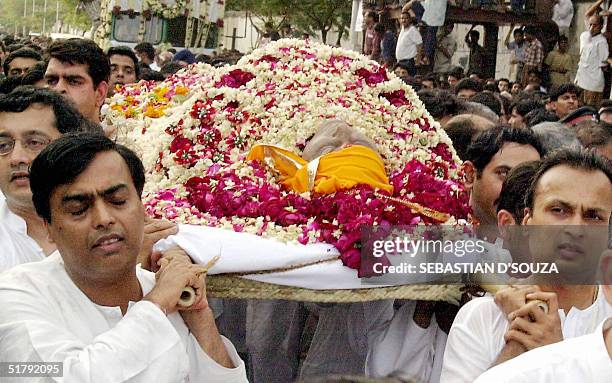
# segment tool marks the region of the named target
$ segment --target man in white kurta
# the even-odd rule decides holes
[[[608,44],[606,39],[601,32],[603,25],[603,19],[599,16],[590,16],[587,21],[587,30],[580,35],[580,59],[575,80],[576,85],[583,89],[583,102],[594,107],[598,107],[602,98],[605,82],[603,68],[607,65],[607,61],[609,53]]]
[[[0,361],[47,362],[63,362],[63,383],[161,382],[246,382],[245,368],[231,343],[226,338],[222,339],[236,368],[226,368],[216,363],[204,352],[178,313],[166,315],[150,301],[130,302],[128,312],[123,316],[119,307],[110,307],[95,304],[75,285],[66,272],[61,256],[57,252],[42,261],[21,265],[5,272],[0,278],[0,338]],[[144,295],[148,294],[155,284],[155,274],[137,268],[137,276]]]
[[[145,211],[140,198],[144,185],[144,168],[135,153],[98,134],[63,135],[45,148],[32,163],[29,178],[33,202],[59,252],[42,261],[21,265],[0,274],[0,340],[0,361],[58,362],[63,364],[63,378],[57,381],[82,383],[95,382],[247,382],[245,368],[231,343],[220,335],[215,325],[213,313],[205,297],[204,270],[186,262],[187,256],[179,250],[167,252],[156,275],[136,267],[137,256],[143,244]],[[197,297],[189,309],[179,307],[178,302],[185,287],[192,287]]]
[[[535,321],[525,320],[525,312],[509,321],[508,314],[502,311],[490,296],[475,299],[462,307],[454,321],[447,341],[441,378],[441,382],[472,382],[497,362],[512,359],[527,350],[575,337],[593,333],[601,322],[612,315],[612,305],[606,301],[602,289],[595,286],[553,286],[531,298],[547,300],[551,306],[550,312],[546,314],[528,303],[518,310],[530,309],[529,313],[535,315]],[[547,225],[546,235],[530,235],[529,246],[534,262],[558,262],[562,274],[565,266],[568,272],[581,271],[586,259],[594,254],[601,255],[607,244],[607,228],[612,210],[612,182],[609,177],[609,165],[592,153],[561,150],[546,157],[542,162],[526,198],[527,203],[526,214],[523,220],[524,225]],[[544,290],[548,279],[534,275],[532,280]],[[587,249],[579,256],[568,249]],[[580,225],[599,225],[590,230],[582,229]],[[515,341],[523,348],[519,351],[511,348]],[[589,184],[590,188],[579,188],[575,186]],[[545,336],[538,337],[537,331],[541,331]],[[583,234],[576,236],[576,231]]]
[[[39,261],[45,259],[46,255],[45,253],[36,241],[27,235],[27,225],[24,219],[10,211],[7,206],[3,196],[0,200],[0,243],[2,243],[2,254],[0,257],[0,272],[23,263]]]
[[[477,379],[475,383],[541,383],[608,382],[612,381],[612,317],[609,317],[597,327],[593,333],[535,349],[497,366],[487,371]],[[604,255],[601,262],[604,286],[603,290],[609,303],[612,302],[612,250],[608,250]]]
[[[612,327],[612,317],[601,323],[593,333],[570,339],[530,351],[500,365],[482,374],[474,383],[545,383],[606,382],[612,381],[612,356],[606,348],[605,335]]]

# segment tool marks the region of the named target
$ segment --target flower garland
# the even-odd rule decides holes
[[[183,15],[188,15],[189,11],[186,7],[190,2],[190,0],[176,0],[173,6],[169,6],[162,0],[143,0],[143,4],[142,7],[143,11],[150,10],[154,14],[162,17],[168,19],[174,18]]]
[[[357,53],[308,41],[285,39],[270,44],[241,59],[236,65],[219,68],[193,66],[157,85],[146,83],[124,88],[113,100],[108,118],[113,125],[122,125],[119,140],[132,147],[141,155],[147,174],[144,200],[149,214],[179,222],[215,226],[301,243],[326,242],[337,246],[345,265],[358,269],[361,229],[364,225],[438,224],[440,217],[450,217],[448,224],[468,216],[467,196],[459,179],[459,160],[448,137],[432,119],[412,89],[384,68]],[[299,153],[323,119],[340,118],[376,142],[394,190],[393,196],[381,196],[379,191],[363,186],[329,195],[297,194],[282,188],[269,168],[258,163],[245,161],[246,154],[255,143],[274,144]],[[146,113],[161,106],[164,113]]]

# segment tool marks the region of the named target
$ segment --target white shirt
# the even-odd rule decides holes
[[[394,310],[392,301],[375,302],[379,306],[372,306],[372,310],[366,317],[371,323],[368,327],[369,348],[366,363],[366,372],[367,376],[382,377],[398,371],[421,382],[436,383],[440,381],[442,362],[447,336],[438,326],[434,316],[427,330],[419,326],[412,320],[417,301],[409,301],[403,304],[398,310]]]
[[[412,24],[408,29],[402,28],[397,41],[396,48],[396,57],[397,61],[406,60],[410,59],[415,57],[417,53],[417,45],[422,44],[422,38],[420,33],[417,28]]]
[[[23,263],[34,262],[42,260],[46,258],[45,254],[42,249],[35,240],[28,236],[26,222],[19,216],[10,211],[3,196],[0,197],[0,242],[1,246],[0,257],[0,272]]]
[[[557,24],[559,28],[568,28],[571,24],[574,14],[574,8],[571,0],[559,0],[559,2],[553,6],[553,13],[552,20]]]
[[[57,253],[41,261],[18,266],[0,275],[0,337],[0,361],[44,362],[63,362],[63,378],[56,378],[55,382],[74,383],[111,383],[128,382],[133,383],[228,382],[247,382],[244,365],[230,342],[223,337],[223,341],[236,368],[226,368],[213,361],[201,348],[177,312],[166,317],[158,307],[148,301],[130,302],[126,316],[122,315],[119,307],[103,307],[92,302],[72,281],[66,273],[61,256]],[[136,274],[145,295],[154,287],[155,275],[139,268]]]
[[[446,346],[441,377],[441,382],[447,383],[460,382],[471,383],[492,365],[505,345],[504,336],[510,326],[506,317],[495,303],[492,296],[485,296],[471,301],[461,308],[454,321],[450,331]],[[582,311],[574,307],[566,315],[561,308],[559,311],[564,339],[590,334],[596,331],[598,325],[605,319],[612,316],[612,306],[606,300],[601,288],[595,303]]]
[[[423,23],[424,22],[429,26],[440,26],[444,25],[447,6],[448,0],[424,0],[422,4],[424,11],[422,18]]]
[[[575,82],[580,88],[594,92],[602,92],[604,88],[604,76],[602,68],[609,55],[608,44],[605,38],[601,33],[593,37],[588,30],[580,34],[580,59],[576,76]]]
[[[484,373],[477,379],[475,383],[547,383],[551,382],[560,383],[591,382],[612,382],[612,361],[604,343],[603,331],[612,327],[612,318],[607,318],[594,333],[566,340],[532,350],[493,368]]]

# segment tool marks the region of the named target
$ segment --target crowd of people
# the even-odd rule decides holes
[[[493,229],[487,237],[497,244],[512,226],[559,225],[553,236],[534,238],[524,259],[535,262],[553,261],[559,251],[570,258],[581,252],[598,252],[602,277],[599,284],[567,286],[532,278],[523,286],[511,286],[492,296],[465,296],[461,307],[443,302],[389,300],[347,304],[309,304],[285,301],[235,301],[206,299],[202,270],[180,249],[162,255],[151,251],[155,242],[177,232],[176,224],[146,218],[140,199],[145,179],[141,161],[132,151],[106,138],[102,118],[105,103],[118,86],[144,80],[158,81],[194,62],[225,63],[225,59],[197,56],[187,50],[158,52],[149,44],[103,50],[92,41],[81,39],[59,40],[1,38],[0,51],[4,75],[0,89],[0,295],[0,361],[62,362],[64,376],[80,382],[179,382],[186,381],[241,382],[304,382],[367,381],[365,377],[393,382],[514,382],[609,381],[612,376],[612,254],[605,252],[607,238],[583,232],[586,225],[608,228],[612,211],[612,100],[603,100],[603,76],[589,77],[604,66],[599,50],[608,42],[600,37],[603,21],[596,11],[587,15],[590,28],[580,39],[583,51],[575,84],[568,75],[574,68],[567,56],[568,37],[560,35],[557,49],[545,55],[531,27],[516,29],[508,48],[518,50],[519,80],[481,78],[484,59],[478,31],[472,29],[465,38],[471,51],[468,72],[451,64],[457,45],[451,35],[453,28],[439,12],[428,15],[427,1],[419,19],[417,2],[409,2],[401,16],[399,36],[392,22],[380,24],[376,13],[367,13],[364,53],[386,64],[415,89],[430,114],[448,134],[461,160],[474,224]],[[196,303],[188,310],[178,311],[178,301],[185,285],[197,290]],[[337,148],[356,143],[351,133],[332,138]],[[548,312],[538,311],[535,300],[548,302]],[[419,32],[418,19],[427,23]],[[305,358],[301,349],[310,344]],[[559,241],[570,244],[559,250]]]

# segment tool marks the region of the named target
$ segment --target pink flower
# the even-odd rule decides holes
[[[179,151],[180,150],[188,150],[192,147],[193,143],[188,139],[181,135],[182,136],[178,136],[171,142],[170,147],[170,151],[171,153],[175,153]]]
[[[393,105],[396,107],[402,107],[400,106],[410,105],[410,102],[406,99],[404,90],[399,90],[389,93],[384,93],[380,95],[382,97],[386,99]]]
[[[223,75],[220,82],[215,85],[218,88],[224,86],[232,88],[239,88],[245,85],[255,77],[252,73],[246,72],[240,69],[235,69],[227,74]]]
[[[377,67],[376,71],[371,71],[367,69],[363,68],[359,69],[355,72],[357,75],[365,80],[367,85],[371,86],[375,86],[377,84],[388,80],[386,68],[382,67]]]

